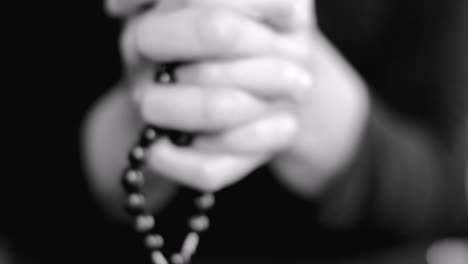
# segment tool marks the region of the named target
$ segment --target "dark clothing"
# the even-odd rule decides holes
[[[297,198],[275,181],[268,169],[262,168],[242,182],[218,193],[218,205],[212,213],[212,229],[204,236],[200,250],[200,258],[247,256],[252,259],[263,258],[344,259],[395,248],[412,240],[419,241],[456,234],[467,234],[467,206],[463,187],[467,148],[462,146],[468,132],[461,132],[468,112],[468,45],[467,0],[430,1],[382,0],[319,0],[317,5],[320,27],[362,75],[369,85],[374,100],[366,134],[358,156],[323,196],[314,203]],[[82,68],[71,65],[71,72],[59,70],[56,92],[66,99],[80,99],[74,106],[74,123],[55,123],[68,117],[54,118],[47,128],[54,128],[53,133],[38,133],[46,143],[36,148],[53,155],[41,157],[29,168],[20,167],[24,180],[9,182],[13,186],[1,203],[8,216],[2,219],[2,231],[17,253],[36,263],[100,263],[139,263],[147,257],[138,237],[123,226],[106,218],[91,197],[80,169],[78,144],[73,141],[79,137],[79,120],[91,102],[118,78],[117,27],[95,11],[99,6],[86,6],[77,17],[79,26],[72,26],[74,35],[65,46],[64,55],[84,48],[84,59],[75,54],[71,57],[87,66]],[[172,236],[177,237],[182,231],[177,224],[183,225],[185,209],[189,202],[189,191],[184,190],[157,218]],[[31,120],[31,125],[36,128],[44,125]],[[54,100],[46,98],[47,102],[63,107]],[[63,91],[63,82],[70,86],[68,92]],[[49,114],[58,117],[55,107]],[[58,59],[62,50],[54,50]],[[21,188],[21,197],[13,191]],[[89,14],[83,21],[83,14]]]

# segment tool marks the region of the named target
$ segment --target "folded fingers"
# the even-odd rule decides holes
[[[273,31],[257,22],[242,15],[225,9],[188,8],[166,13],[155,14],[149,13],[140,19],[133,33],[137,50],[146,58],[160,62],[214,58],[228,58],[273,53],[279,40]]]
[[[310,72],[289,60],[276,57],[258,57],[254,58],[250,58],[226,61],[204,61],[197,63],[185,65],[177,69],[176,74],[180,83],[187,84],[193,84],[212,87],[232,87],[239,88],[266,99],[278,99],[299,100],[313,87],[313,79]]]
[[[237,127],[233,129],[210,135],[201,135],[197,137],[192,148],[205,152],[212,153],[227,153],[251,155],[258,154],[273,154],[281,151],[292,143],[298,131],[298,122],[291,113],[283,112],[279,112],[257,120],[245,125]]]
[[[139,106],[142,117],[146,122],[163,127],[186,131],[193,131],[212,132],[227,129],[256,119],[268,112],[268,104],[243,91],[238,89],[225,89],[221,88],[213,89],[192,85],[172,85],[148,84],[146,88],[140,88],[139,97]]]
[[[244,155],[222,154],[218,153],[214,154],[202,152],[189,148],[180,148],[173,145],[166,140],[161,140],[150,148],[148,155],[148,165],[152,170],[177,182],[184,185],[204,191],[217,191],[234,183],[245,177],[268,159],[267,156],[260,155],[250,156]]]
[[[247,15],[260,21],[265,21],[279,28],[284,29],[300,28],[307,25],[312,10],[308,8],[311,0],[238,0],[234,1],[216,0],[126,0],[105,0],[105,8],[110,15],[118,17],[126,17],[134,14],[149,7],[155,6],[155,9],[164,11],[180,9],[190,7],[198,7],[207,8],[218,7],[228,9]],[[174,7],[167,8],[169,5]]]

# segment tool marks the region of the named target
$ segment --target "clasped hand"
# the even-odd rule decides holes
[[[149,149],[148,166],[152,171],[179,183],[206,191],[217,191],[238,181],[260,166],[270,163],[284,182],[303,193],[313,193],[321,187],[333,173],[346,164],[359,142],[359,136],[365,121],[367,110],[367,91],[359,77],[320,32],[316,25],[315,13],[312,0],[163,0],[149,7],[153,0],[108,0],[107,5],[109,12],[124,19],[125,23],[121,44],[126,72],[124,83],[131,92],[137,110],[143,121],[157,126],[186,131],[195,131],[199,134],[191,147],[177,147],[165,139],[156,143]],[[155,65],[169,62],[187,62],[175,70],[178,83],[169,85],[154,83],[153,78]]]

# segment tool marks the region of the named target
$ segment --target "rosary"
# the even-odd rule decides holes
[[[122,185],[126,193],[125,206],[126,210],[133,220],[134,229],[144,237],[144,245],[150,252],[151,261],[155,264],[188,264],[196,251],[200,240],[200,234],[208,229],[209,225],[209,219],[206,212],[214,206],[215,198],[212,193],[204,193],[194,199],[194,204],[198,212],[188,219],[187,223],[190,231],[186,236],[178,253],[173,253],[169,259],[162,252],[165,242],[163,236],[154,231],[155,227],[155,220],[153,215],[147,211],[144,192],[142,191],[145,183],[145,176],[142,170],[145,164],[145,153],[148,147],[162,137],[166,137],[174,144],[178,146],[189,146],[193,140],[194,134],[147,125],[142,131],[138,142],[132,147],[128,156],[129,167],[124,171],[122,178]],[[174,68],[177,64],[166,64],[158,67],[155,74],[155,82],[169,84],[177,81],[174,75]]]

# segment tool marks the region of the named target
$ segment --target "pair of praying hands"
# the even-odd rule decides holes
[[[146,164],[155,173],[178,183],[205,191],[217,191],[238,181],[260,166],[269,163],[282,182],[304,196],[313,196],[322,189],[334,174],[348,164],[359,144],[369,109],[368,93],[362,80],[323,35],[316,24],[314,0],[106,0],[107,12],[125,21],[120,45],[125,68],[122,84],[130,93],[136,110],[143,122],[161,127],[198,133],[191,147],[178,147],[164,138],[149,148]],[[154,83],[155,65],[172,62],[186,62],[175,69],[176,84]]]

